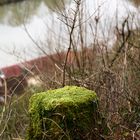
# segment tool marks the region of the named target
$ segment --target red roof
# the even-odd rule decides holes
[[[7,67],[1,68],[1,70],[4,74],[6,78],[9,78],[15,76],[20,76],[22,73],[22,69],[18,64],[16,65],[9,66]]]
[[[54,62],[56,63],[62,61],[64,61],[65,55],[65,53],[61,52],[63,53],[54,54],[46,56],[43,56],[30,60],[17,64],[10,66],[5,67],[0,69],[0,71],[2,71],[5,77],[5,78],[9,78],[15,76],[17,77],[22,75],[24,73],[22,73],[24,68],[26,67],[30,70],[31,69],[35,66],[37,66],[38,70],[42,71],[45,68],[47,68],[51,70],[51,67],[54,66]],[[68,62],[70,61],[71,63],[72,52],[70,55],[70,59],[69,57]]]

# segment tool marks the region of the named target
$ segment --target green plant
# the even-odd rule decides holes
[[[57,140],[61,139],[66,140],[96,140],[96,139],[100,140],[107,131],[107,127],[105,126],[105,122],[103,122],[100,114],[98,111],[98,102],[96,94],[92,91],[85,88],[73,86],[66,86],[66,87],[54,90],[50,90],[46,92],[40,93],[38,93],[32,96],[30,100],[29,112],[30,118],[30,122],[28,130],[27,140],[36,140],[40,139],[45,140]]]

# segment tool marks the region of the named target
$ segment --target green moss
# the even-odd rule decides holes
[[[101,131],[98,129],[99,115],[99,114],[97,110],[97,97],[95,93],[95,92],[86,89],[81,87],[71,86],[66,86],[66,87],[54,90],[50,90],[46,92],[36,94],[31,97],[30,102],[29,112],[30,116],[30,123],[28,131],[27,140],[39,140],[37,139],[46,140],[58,140],[60,139],[65,140],[69,139],[80,140],[84,139],[86,140],[94,136],[95,139],[95,135],[96,131]],[[96,127],[96,130],[93,134],[93,131]]]

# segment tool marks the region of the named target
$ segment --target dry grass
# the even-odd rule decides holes
[[[110,132],[107,139],[120,140],[118,139],[133,140],[139,140],[140,136],[140,122],[139,118],[140,114],[140,64],[139,60],[140,58],[140,28],[138,27],[134,30],[131,25],[129,18],[124,19],[121,25],[116,27],[116,37],[117,39],[112,49],[108,47],[108,43],[104,38],[101,42],[98,38],[98,26],[100,21],[100,17],[96,18],[96,20],[91,20],[92,24],[88,25],[88,22],[85,21],[84,24],[81,24],[82,19],[83,3],[79,0],[77,1],[75,1],[75,8],[71,10],[73,14],[69,15],[65,10],[60,15],[61,19],[68,30],[68,36],[69,40],[68,49],[66,52],[58,52],[54,55],[49,55],[50,59],[47,62],[46,68],[43,72],[39,71],[39,75],[41,80],[43,84],[43,88],[37,89],[34,87],[30,90],[19,99],[13,100],[10,105],[5,108],[1,113],[2,121],[1,119],[0,130],[1,138],[4,140],[10,140],[16,138],[25,138],[25,132],[28,122],[28,101],[31,93],[48,89],[53,89],[67,85],[73,85],[82,86],[95,91],[98,95],[100,107],[100,111],[104,116],[107,120],[108,126]],[[93,33],[91,37],[93,41],[91,45],[87,45],[86,38],[87,34],[86,30],[87,28],[92,30]],[[80,18],[76,15],[80,15]],[[80,29],[86,29],[83,31]]]

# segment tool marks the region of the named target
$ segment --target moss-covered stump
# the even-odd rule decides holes
[[[54,90],[50,90],[46,92],[40,93],[38,93],[32,96],[30,100],[29,110],[30,120],[30,124],[28,129],[27,140],[96,140],[96,139],[100,140],[101,137],[99,136],[102,132],[101,123],[99,114],[97,110],[97,98],[96,94],[92,91],[81,87],[71,86],[66,86],[66,87]]]

